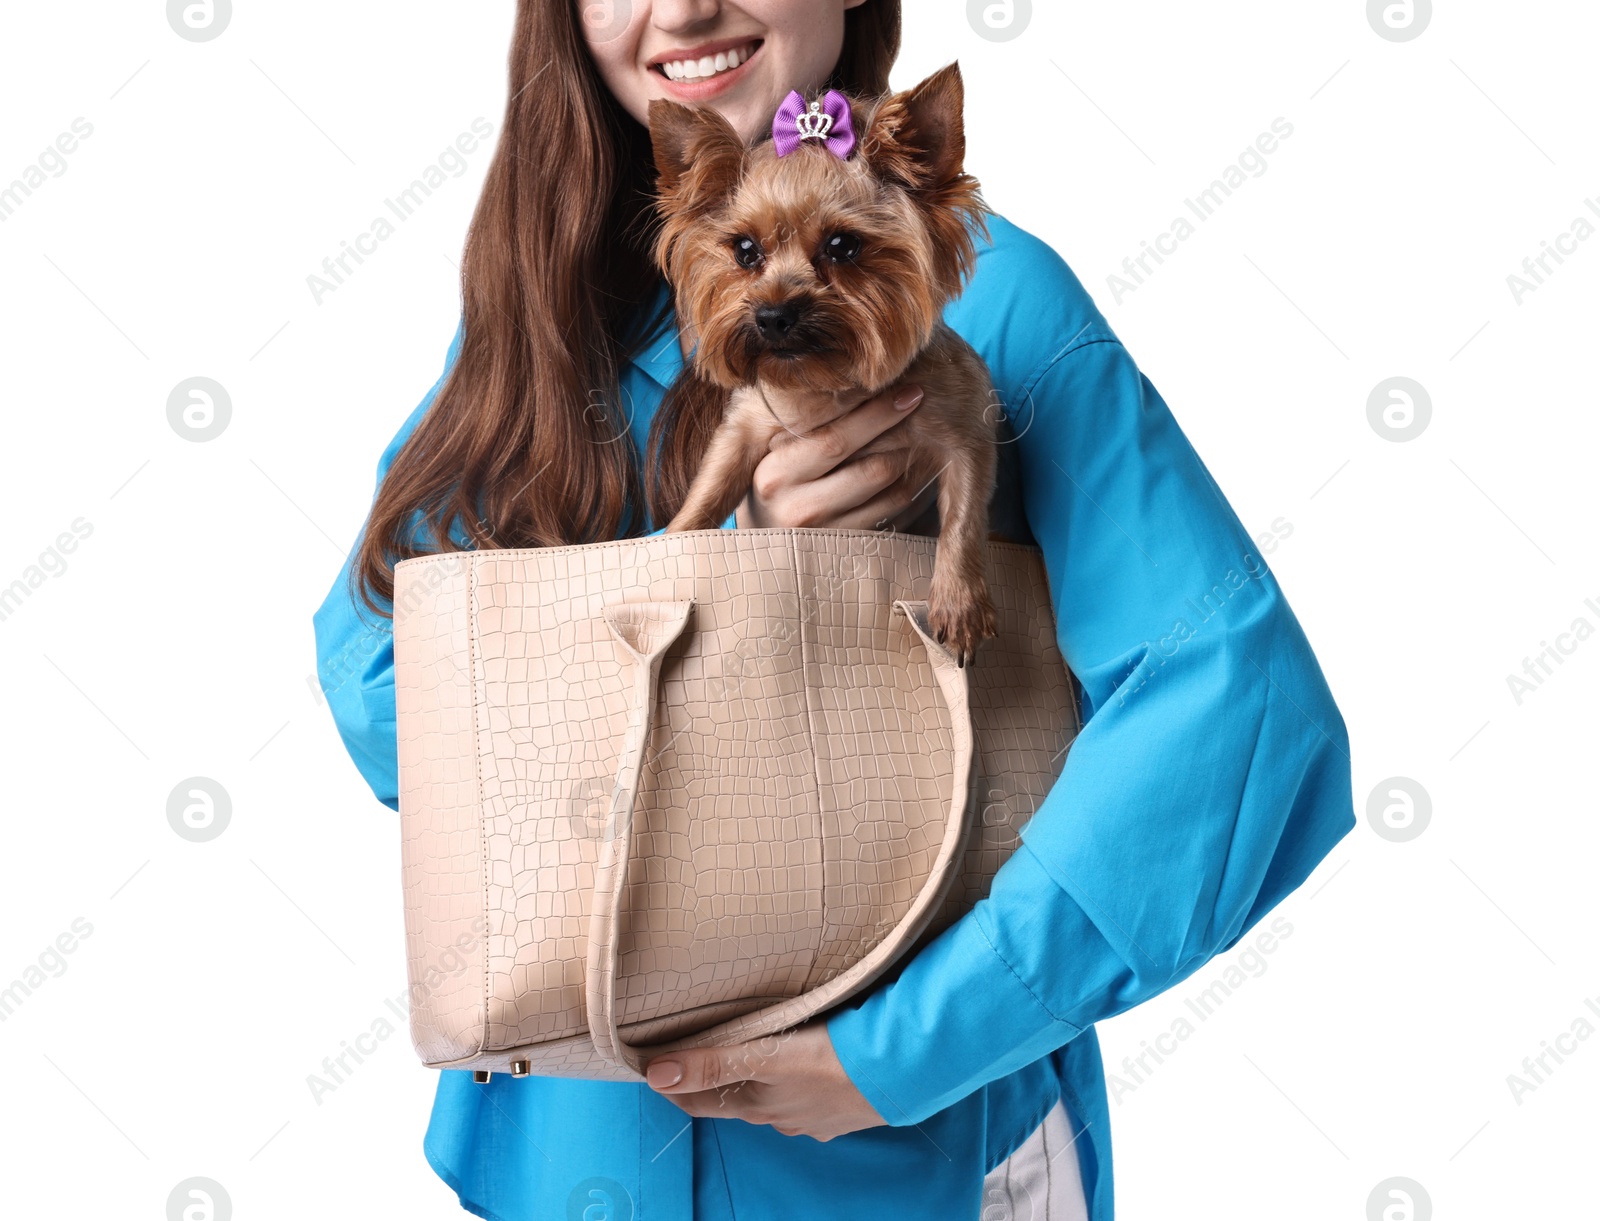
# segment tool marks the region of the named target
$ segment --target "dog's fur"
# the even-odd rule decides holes
[[[981,357],[940,319],[974,265],[973,229],[981,229],[986,211],[975,180],[964,173],[963,85],[954,63],[910,91],[851,106],[859,148],[847,162],[813,140],[780,159],[769,140],[748,149],[720,113],[658,100],[650,108],[662,225],[655,256],[698,343],[688,373],[730,400],[684,503],[666,531],[715,528],[747,494],[755,468],[780,430],[806,435],[836,419],[860,397],[906,381],[924,387],[925,399],[909,416],[854,453],[856,457],[906,446],[905,486],[918,490],[937,478],[940,539],[928,594],[930,627],[963,666],[997,627],[985,577],[985,545],[996,464],[996,418],[990,378]],[[763,306],[797,310],[788,331],[758,329],[755,313]],[[859,254],[844,263],[829,260],[823,246],[837,233],[858,238]],[[763,258],[749,269],[735,259],[734,242],[747,236],[758,243]],[[767,392],[776,389],[790,418],[778,419]],[[742,397],[736,409],[731,391],[754,386],[762,393]]]

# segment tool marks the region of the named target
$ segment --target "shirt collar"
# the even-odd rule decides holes
[[[628,362],[665,389],[670,387],[683,370],[684,362],[675,312],[669,312],[660,327],[638,345]],[[644,306],[647,316],[652,315],[666,304],[669,295],[666,282],[661,280],[653,297]]]

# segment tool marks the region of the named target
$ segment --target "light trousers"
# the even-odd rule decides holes
[[[1075,1144],[1064,1106],[1059,1100],[1039,1126],[1014,1153],[985,1177],[980,1221],[1087,1221],[1087,1210]]]

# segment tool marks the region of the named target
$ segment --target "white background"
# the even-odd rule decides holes
[[[995,208],[1061,250],[1164,396],[1252,533],[1293,524],[1270,561],[1304,624],[1350,727],[1359,826],[1281,910],[1294,933],[1173,1055],[1112,1106],[1121,1217],[1365,1218],[1373,1187],[1396,1174],[1423,1184],[1438,1218],[1592,1217],[1600,1038],[1590,1039],[1519,1103],[1506,1080],[1600,998],[1594,873],[1597,638],[1517,704],[1505,680],[1581,616],[1597,627],[1594,340],[1600,241],[1590,240],[1518,304],[1505,279],[1600,197],[1592,66],[1600,13],[1587,3],[1448,3],[1411,42],[1380,39],[1359,1],[1114,4],[1042,0],[1018,38],[981,39],[958,3],[911,0],[899,87],[959,56],[969,87],[970,164]],[[305,280],[481,115],[499,131],[512,4],[239,3],[222,38],[188,43],[146,2],[8,6],[0,20],[0,183],[11,181],[81,115],[94,132],[0,227],[6,401],[0,585],[9,584],[80,517],[93,532],[1,627],[8,810],[0,984],[19,975],[79,916],[94,932],[1,1026],[8,1208],[19,1215],[160,1218],[175,1183],[202,1174],[225,1184],[239,1217],[463,1216],[420,1155],[434,1084],[401,1033],[318,1105],[305,1082],[405,989],[395,816],[370,798],[314,691],[311,620],[365,514],[378,452],[438,375],[459,314],[456,261],[489,154],[487,145],[335,293],[316,303]],[[1106,280],[1281,116],[1295,131],[1209,222],[1119,304]],[[1110,1067],[1168,1028],[1238,951],[1101,1031]],[[184,842],[166,824],[168,792],[198,774],[232,795],[232,824],[212,843]],[[1411,777],[1432,797],[1432,823],[1410,843],[1389,842],[1366,822],[1367,794],[1391,776]],[[192,375],[217,379],[234,403],[227,431],[196,445],[167,424],[167,394]],[[1426,386],[1434,415],[1420,438],[1397,444],[1368,424],[1368,393],[1392,375]]]

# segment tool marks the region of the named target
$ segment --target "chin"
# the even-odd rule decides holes
[[[769,102],[767,88],[759,82],[752,80],[741,84],[728,94],[701,104],[719,112],[734,129],[746,144],[753,144],[770,131],[771,113],[777,106],[777,101]]]

